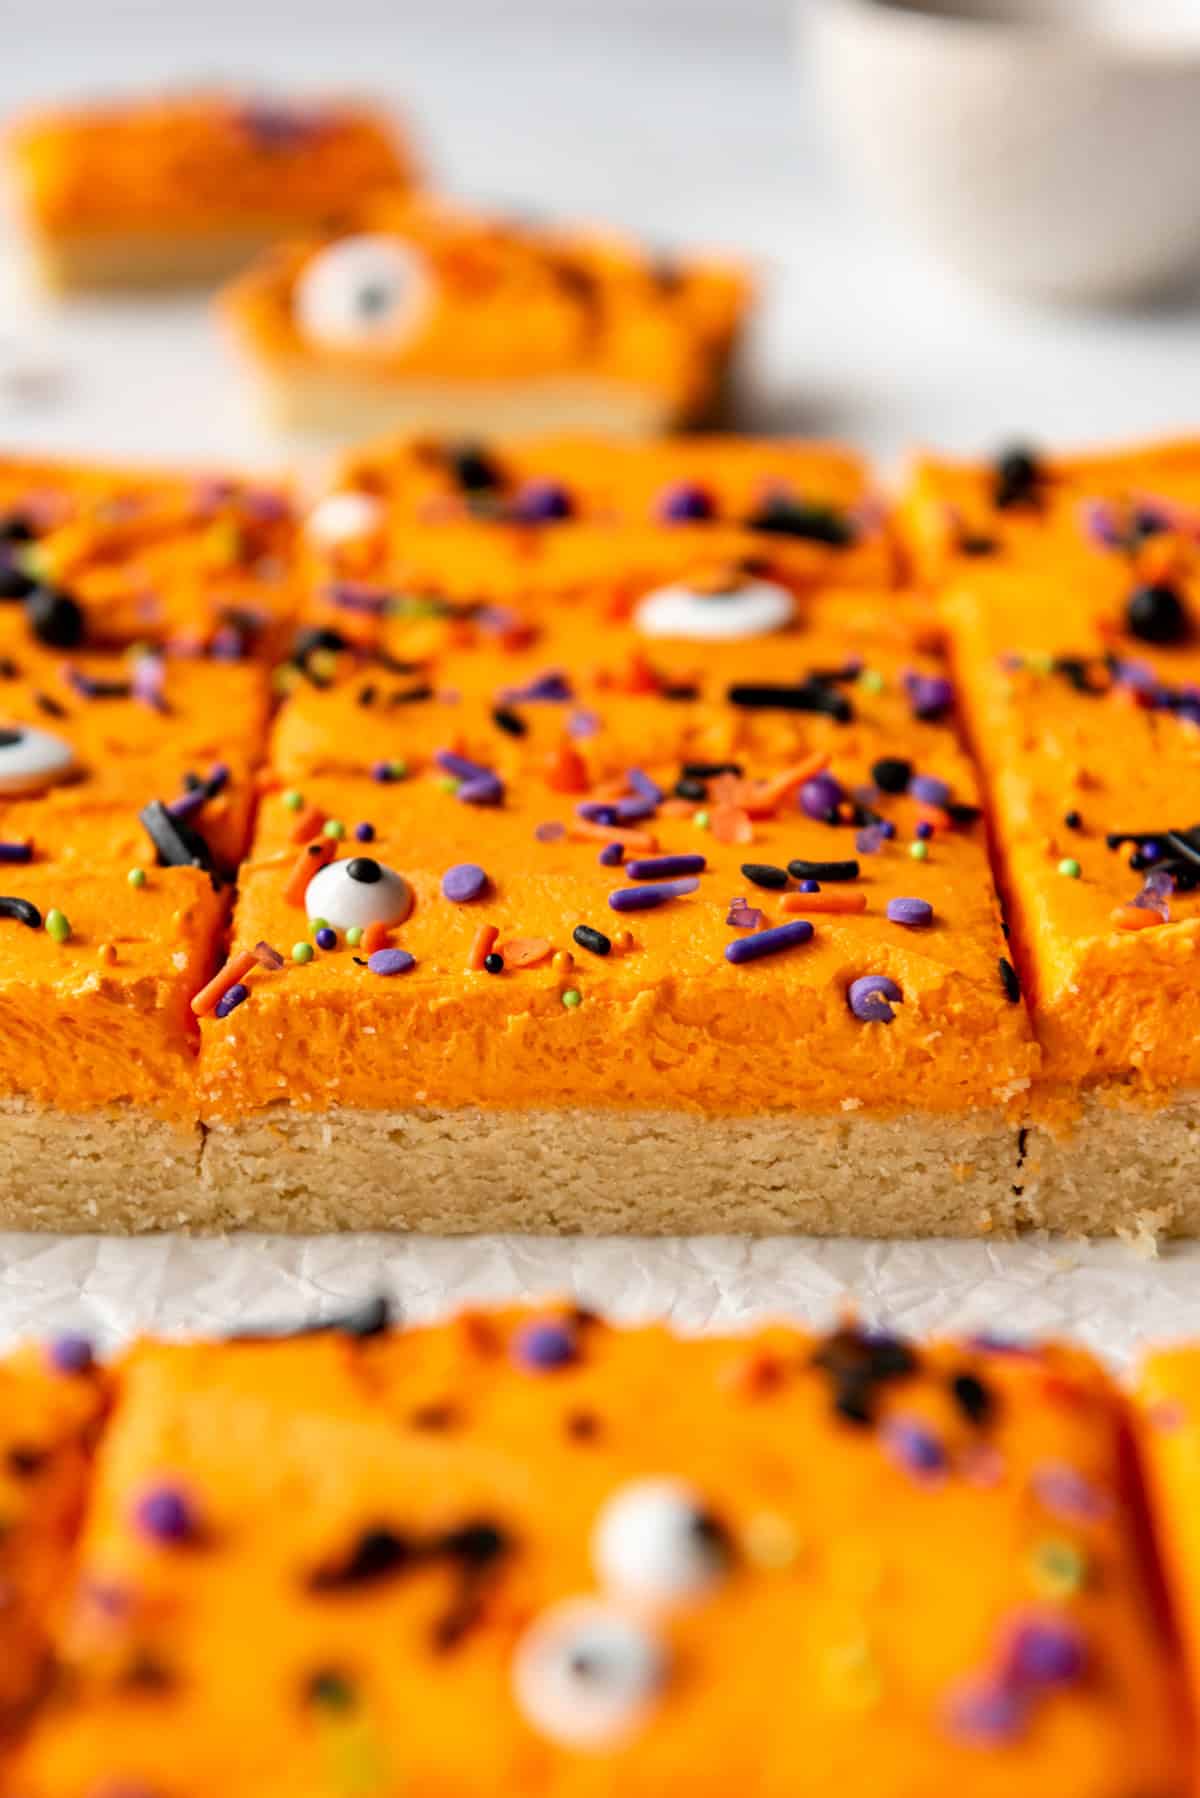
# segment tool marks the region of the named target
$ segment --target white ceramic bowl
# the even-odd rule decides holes
[[[900,225],[977,281],[1025,294],[1078,302],[1124,301],[1166,289],[1200,266],[1200,2],[1194,0],[886,0],[799,0],[803,44],[843,150]]]

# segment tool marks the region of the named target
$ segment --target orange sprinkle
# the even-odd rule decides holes
[[[621,929],[612,939],[613,949],[619,953],[626,953],[634,948],[634,938],[628,929]]]
[[[225,993],[256,965],[257,959],[253,950],[245,950],[228,959],[222,968],[191,1000],[191,1011],[198,1017],[209,1015]]]
[[[757,783],[745,801],[745,808],[751,817],[769,816],[806,781],[827,768],[830,758],[826,752],[815,752],[802,761],[769,780]]]
[[[754,834],[750,818],[746,811],[739,807],[730,805],[720,805],[711,813],[710,826],[715,840],[724,844],[747,844],[753,841]]]
[[[490,923],[479,927],[472,943],[467,962],[467,971],[481,971],[486,957],[492,949],[498,936],[498,928]]]
[[[336,843],[331,839],[322,838],[307,845],[302,849],[293,866],[285,887],[284,896],[287,903],[297,906],[302,905],[309,881],[315,873],[333,859],[336,852]]]
[[[379,949],[385,946],[389,939],[388,927],[379,921],[374,921],[365,927],[361,941],[363,952],[367,955],[373,954]]]
[[[507,968],[522,968],[534,966],[547,959],[553,952],[553,945],[548,939],[536,938],[523,939],[517,938],[500,945],[500,952]]]
[[[580,753],[568,745],[560,745],[548,756],[545,777],[547,785],[554,791],[565,793],[581,793],[587,790],[588,774],[586,765]]]
[[[309,842],[320,833],[326,821],[326,814],[317,806],[308,806],[299,815],[290,833],[290,841],[296,844],[304,844]]]
[[[556,973],[564,974],[573,970],[575,963],[573,954],[565,950],[559,950],[553,955],[552,968]]]
[[[116,963],[117,955],[115,947],[111,942],[105,941],[98,945],[98,957],[103,964],[111,966]]]
[[[781,910],[787,913],[805,914],[809,912],[832,914],[850,914],[866,912],[867,900],[865,893],[849,891],[845,892],[822,891],[817,893],[790,892],[782,897],[780,904]]]
[[[697,809],[695,802],[685,799],[672,797],[663,801],[658,808],[659,816],[674,818],[691,817]]]
[[[1130,931],[1137,931],[1160,925],[1165,921],[1158,912],[1129,904],[1120,906],[1110,913],[1110,921],[1119,929]]]
[[[634,829],[607,826],[576,818],[568,827],[568,833],[572,839],[593,841],[616,842],[627,848],[653,852],[658,848],[657,840],[651,833]]]

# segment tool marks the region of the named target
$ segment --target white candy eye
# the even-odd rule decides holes
[[[344,238],[317,254],[299,276],[293,296],[293,312],[301,332],[314,342],[333,348],[352,350],[397,348],[412,335],[427,310],[433,289],[426,265],[418,255],[394,239],[379,233]]]
[[[640,1726],[666,1681],[667,1657],[664,1646],[642,1623],[599,1601],[580,1599],[561,1603],[536,1620],[518,1644],[513,1671],[515,1696],[522,1713],[540,1734],[564,1746],[582,1749],[602,1749],[620,1746]]]
[[[763,580],[748,579],[725,590],[701,590],[680,582],[656,590],[642,598],[634,614],[634,626],[645,636],[660,638],[725,641],[769,634],[787,627],[795,613],[793,594],[779,584]]]
[[[685,1602],[707,1591],[724,1577],[729,1564],[729,1548],[724,1532],[693,1490],[681,1482],[665,1478],[639,1481],[620,1489],[599,1514],[592,1540],[593,1561],[602,1583],[623,1598],[634,1603],[661,1606]]]
[[[327,547],[370,537],[382,523],[384,511],[382,503],[372,495],[348,490],[327,495],[309,512],[305,526],[308,536],[316,542]]]
[[[401,875],[370,857],[357,856],[350,859],[331,862],[312,876],[305,891],[305,907],[310,919],[323,919],[336,930],[376,923],[389,927],[402,923],[412,908],[412,893],[408,883]]]
[[[75,768],[74,751],[67,742],[48,732],[29,726],[0,727],[0,794],[11,796],[35,794],[66,779]]]

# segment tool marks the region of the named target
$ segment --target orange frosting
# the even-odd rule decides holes
[[[279,246],[228,287],[223,298],[223,310],[238,343],[253,361],[375,372],[381,382],[415,376],[486,381],[565,375],[601,377],[661,396],[680,420],[701,416],[710,408],[736,333],[750,302],[749,283],[740,267],[713,259],[662,262],[617,235],[582,229],[548,229],[479,214],[444,200],[389,195],[357,210],[352,233],[389,236],[418,257],[431,298],[402,342],[390,347],[337,348],[316,343],[299,329],[293,308],[297,281],[334,237]]]
[[[886,1798],[968,1789],[982,1798],[1183,1798],[1189,1765],[1175,1670],[1131,1485],[1124,1416],[1109,1381],[1087,1357],[1061,1347],[1014,1355],[943,1343],[916,1350],[848,1329],[821,1341],[787,1329],[684,1343],[662,1328],[620,1332],[571,1312],[468,1314],[445,1326],[363,1341],[335,1333],[275,1344],[137,1346],[116,1371],[117,1411],[101,1450],[70,1615],[58,1633],[61,1687],[11,1766],[10,1788],[26,1798],[78,1798],[111,1788],[189,1798],[321,1798],[332,1791],[553,1798],[727,1797],[752,1775],[755,1798],[824,1798],[865,1791]],[[178,1528],[154,1529],[165,1502]]]
[[[10,146],[23,205],[32,227],[51,239],[63,234],[162,233],[200,235],[251,226],[265,231],[315,224],[359,202],[365,192],[406,184],[413,174],[408,153],[397,141],[391,122],[363,104],[270,102],[231,94],[200,92],[32,112],[12,129]]]

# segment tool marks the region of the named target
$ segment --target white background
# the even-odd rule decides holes
[[[1200,307],[1190,295],[1148,313],[1098,316],[1040,314],[971,293],[930,267],[853,195],[827,152],[821,121],[796,64],[789,13],[773,0],[637,0],[389,4],[382,0],[206,0],[186,5],[0,0],[0,112],[36,100],[169,79],[230,76],[282,87],[363,86],[403,104],[417,121],[432,166],[449,185],[486,199],[615,220],[671,245],[697,240],[744,250],[760,268],[765,300],[749,359],[742,421],[767,428],[843,434],[894,462],[913,439],[983,450],[1015,434],[1062,443],[1200,425]],[[665,1311],[689,1326],[745,1321],[767,1308],[824,1322],[847,1296],[910,1328],[980,1325],[1071,1331],[1120,1356],[1141,1336],[1200,1329],[1200,1260],[1188,1249],[1149,1262],[1117,1244],[911,1245],[702,1242],[657,1244],[501,1242],[142,1242],[0,1238],[0,1336],[82,1321],[109,1338],[143,1326],[220,1329],[245,1316],[295,1316],[388,1283],[411,1313],[426,1314],[459,1298],[567,1290],[630,1314]],[[282,449],[256,434],[203,305],[192,301],[45,308],[23,293],[11,242],[0,253],[0,443],[13,447],[270,463]],[[28,393],[30,371],[51,377],[42,396]]]

